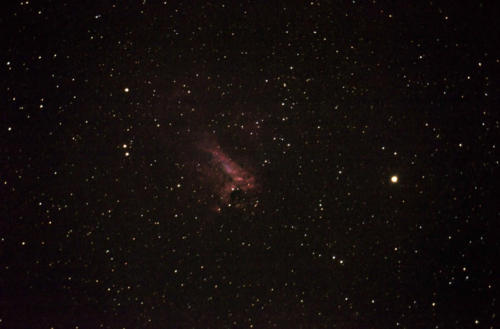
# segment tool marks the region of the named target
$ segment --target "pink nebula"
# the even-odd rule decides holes
[[[212,146],[202,147],[203,150],[211,155],[212,164],[223,172],[225,177],[218,178],[221,182],[218,193],[220,198],[224,203],[228,203],[232,192],[238,190],[245,192],[252,190],[256,188],[255,177],[230,158],[227,154],[222,151],[219,145],[214,145]]]

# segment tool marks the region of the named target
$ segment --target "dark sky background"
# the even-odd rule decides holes
[[[497,328],[499,202],[494,182],[499,173],[499,12],[494,1],[445,2],[441,1],[213,1],[32,1],[10,2],[1,12],[0,203],[0,328]]]

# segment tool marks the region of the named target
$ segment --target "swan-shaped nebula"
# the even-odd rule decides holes
[[[206,176],[210,177],[215,187],[215,192],[221,203],[229,206],[231,203],[232,196],[239,194],[245,194],[257,188],[256,179],[252,174],[237,163],[226,153],[222,149],[217,143],[212,143],[209,145],[200,146],[200,149],[205,153],[209,155],[209,164],[204,171]]]

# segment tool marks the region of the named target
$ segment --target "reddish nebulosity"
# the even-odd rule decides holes
[[[253,116],[251,112],[236,111],[232,114],[228,114],[225,119],[237,124],[240,129],[229,134],[223,132],[216,134],[212,128],[214,117],[210,109],[221,105],[218,93],[212,94],[207,86],[202,84],[197,86],[193,81],[183,83],[177,81],[165,97],[164,102],[168,105],[168,110],[155,113],[161,120],[170,122],[175,118],[177,128],[174,135],[169,134],[175,130],[165,130],[165,139],[183,141],[176,144],[174,151],[181,160],[179,166],[185,170],[185,177],[191,177],[193,189],[196,193],[195,203],[219,211],[226,207],[245,209],[256,206],[259,202],[257,193],[261,190],[259,180],[255,175],[259,171],[253,166],[253,162],[247,155],[255,145],[263,120]],[[232,148],[235,153],[227,152]],[[240,106],[247,106],[243,102]],[[203,92],[190,92],[198,90]]]
[[[230,200],[231,193],[238,190],[246,192],[256,189],[255,177],[235,162],[225,153],[221,149],[219,145],[211,145],[213,146],[202,147],[202,150],[211,155],[211,165],[212,171],[211,175],[218,181],[218,190],[217,192],[222,202],[228,203]]]
[[[230,180],[224,184],[221,193],[221,197],[223,201],[228,201],[230,194],[234,191],[238,189],[245,192],[249,191],[255,188],[255,178],[236,163],[232,160],[224,153],[219,149],[212,149],[207,151],[213,156],[213,161],[218,164],[219,164],[223,171],[229,176]]]

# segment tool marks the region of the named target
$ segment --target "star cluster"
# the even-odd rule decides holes
[[[17,1],[6,5],[0,16],[4,32],[1,55],[2,85],[0,132],[0,328],[495,328],[498,287],[498,203],[494,181],[499,169],[498,50],[499,31],[493,2],[447,3],[443,1],[391,2],[379,1],[228,1],[132,1],[56,2]]]

